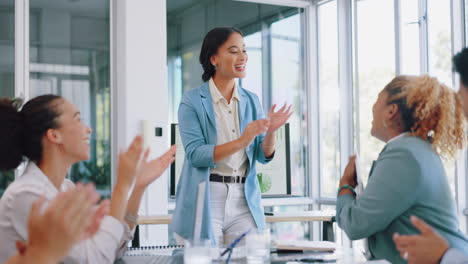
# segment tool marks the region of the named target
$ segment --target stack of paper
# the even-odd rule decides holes
[[[274,241],[273,242],[274,246],[279,250],[293,250],[314,251],[335,251],[336,249],[336,243],[328,241],[292,241],[276,240]]]

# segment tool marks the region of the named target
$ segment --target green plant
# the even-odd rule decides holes
[[[103,161],[99,163],[96,157],[92,160],[80,162],[72,166],[70,173],[70,177],[73,182],[81,181],[82,182],[93,182],[98,190],[105,190],[110,189],[111,181],[111,161],[109,143],[102,141],[100,143],[100,148],[104,150],[102,155],[98,158]]]
[[[271,177],[268,175],[264,173],[257,173],[257,176],[259,183],[261,191],[261,193],[264,193],[268,192],[271,188],[272,184]]]

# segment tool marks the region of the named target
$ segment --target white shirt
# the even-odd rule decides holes
[[[10,257],[16,253],[15,241],[26,241],[28,237],[27,223],[32,203],[42,195],[48,200],[53,199],[59,192],[48,178],[33,162],[29,162],[24,173],[7,188],[0,201],[0,263],[4,262]],[[132,233],[127,224],[122,223],[110,216],[106,216],[102,221],[99,231],[91,238],[82,241],[74,246],[68,256],[63,263],[87,263],[91,264],[100,263],[113,263],[117,255],[122,254],[126,248],[126,242],[132,239]],[[60,193],[74,187],[74,183],[65,178],[60,188]]]
[[[238,109],[238,104],[240,100],[237,84],[235,84],[230,104],[227,101],[221,94],[211,78],[209,81],[209,87],[215,114],[217,134],[217,145],[221,145],[236,140],[241,136]],[[246,153],[244,149],[243,149],[216,163],[216,168],[211,168],[209,173],[227,176],[238,176],[245,177],[248,166],[248,162]]]
[[[404,132],[400,134],[399,135],[394,137],[389,140],[388,141],[386,144],[392,143],[391,142],[403,137],[409,134],[409,132]]]

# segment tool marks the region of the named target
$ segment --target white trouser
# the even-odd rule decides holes
[[[232,183],[210,182],[211,201],[210,199],[212,229],[217,245],[228,245],[244,232],[252,228],[256,228],[256,225],[247,204],[244,192],[244,184],[240,183]],[[185,244],[182,238],[175,233],[176,242],[181,245]],[[201,219],[197,219],[197,224],[201,224]]]

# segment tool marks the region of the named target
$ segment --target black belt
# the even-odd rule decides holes
[[[224,176],[216,174],[210,174],[210,181],[228,183],[245,183],[245,177],[235,176]]]

